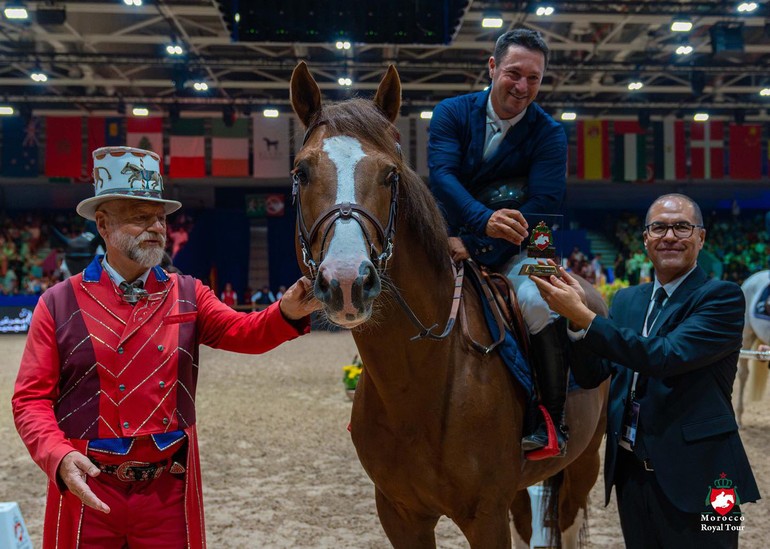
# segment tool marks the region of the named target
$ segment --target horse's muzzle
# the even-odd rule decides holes
[[[329,320],[338,325],[349,328],[356,326],[367,320],[371,315],[372,304],[381,291],[381,279],[376,269],[371,261],[365,258],[356,269],[351,266],[328,258],[321,264],[314,285],[314,293],[317,299],[323,303]]]

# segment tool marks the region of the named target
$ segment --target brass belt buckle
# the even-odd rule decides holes
[[[116,474],[118,479],[125,482],[129,482],[142,479],[136,479],[136,472],[132,469],[137,468],[142,468],[146,470],[152,465],[147,462],[127,461],[122,463],[117,467]]]

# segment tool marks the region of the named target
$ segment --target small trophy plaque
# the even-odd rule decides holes
[[[528,223],[530,227],[530,238],[527,247],[527,256],[531,259],[552,259],[558,266],[560,259],[554,239],[554,228],[558,228],[559,223],[557,219],[563,216],[547,215],[532,215],[533,220],[528,219]],[[557,276],[561,276],[556,266],[537,263],[529,263],[522,266],[519,273],[521,275],[527,275],[547,277],[552,275]]]

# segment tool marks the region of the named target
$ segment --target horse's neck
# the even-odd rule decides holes
[[[430,385],[442,382],[448,368],[448,357],[454,348],[452,341],[460,332],[457,326],[446,340],[438,341],[411,339],[421,331],[410,319],[395,297],[386,294],[397,290],[414,314],[426,328],[436,325],[432,332],[437,335],[442,333],[450,316],[454,283],[454,279],[448,259],[440,265],[430,263],[421,249],[403,244],[396,249],[389,271],[390,284],[395,288],[387,288],[378,305],[371,326],[365,326],[353,334],[366,368],[370,367],[369,374],[380,392],[401,392],[408,386],[412,392],[423,386],[428,391]]]

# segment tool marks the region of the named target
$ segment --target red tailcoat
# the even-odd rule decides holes
[[[134,306],[126,303],[97,258],[84,272],[58,284],[43,294],[34,312],[12,401],[16,427],[35,462],[47,473],[49,481],[43,548],[76,548],[82,513],[80,507],[68,517],[63,515],[62,499],[74,497],[57,478],[58,466],[65,455],[75,449],[85,454],[89,439],[131,437],[184,430],[189,439],[186,494],[188,548],[205,547],[205,537],[199,457],[195,425],[195,399],[199,344],[235,352],[259,354],[310,330],[306,318],[300,330],[285,320],[276,302],[265,310],[249,314],[234,311],[197,279],[168,273],[156,266],[144,285],[150,296]]]

